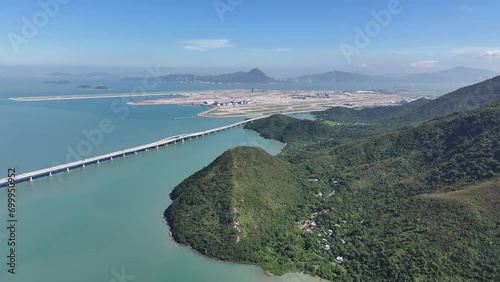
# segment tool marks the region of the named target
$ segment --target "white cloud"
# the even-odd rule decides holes
[[[274,48],[270,49],[254,48],[248,48],[244,50],[248,51],[265,52],[287,52],[291,50],[288,48]]]
[[[496,58],[500,58],[500,50],[488,50],[483,53],[482,54],[483,57]]]
[[[427,60],[425,61],[419,61],[411,63],[410,66],[414,68],[430,68],[436,66],[438,62],[433,60]]]
[[[363,64],[359,64],[358,67],[366,68],[369,66],[365,63],[361,63]]]
[[[184,48],[185,50],[194,51],[205,51],[215,49],[219,49],[232,47],[232,45],[229,40],[225,39],[197,39],[195,40],[191,40],[183,41],[182,44],[184,44]]]

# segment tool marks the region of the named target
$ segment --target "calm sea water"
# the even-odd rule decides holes
[[[8,252],[6,228],[0,229],[0,282],[56,282],[141,281],[210,282],[239,281],[258,282],[290,281],[318,281],[305,275],[292,274],[282,277],[266,277],[258,267],[224,263],[199,256],[189,249],[175,244],[169,237],[166,225],[162,219],[162,213],[170,203],[168,193],[182,180],[207,165],[227,149],[236,146],[259,146],[274,154],[278,153],[283,144],[260,138],[256,133],[238,128],[165,148],[121,159],[18,185],[16,199],[17,210],[16,239],[16,275],[7,274],[6,256]],[[8,168],[16,168],[18,173],[26,172],[159,140],[168,136],[208,129],[242,120],[241,118],[202,118],[195,116],[207,108],[171,105],[140,107],[128,107],[125,98],[34,102],[14,102],[6,99],[15,96],[65,95],[85,93],[112,93],[129,92],[139,83],[100,81],[92,84],[105,84],[111,88],[106,91],[89,90],[85,91],[75,89],[75,84],[91,83],[82,81],[67,85],[42,84],[40,80],[26,81],[0,79],[0,125],[4,133],[0,142],[0,177],[6,177]],[[267,87],[281,89],[382,89],[381,85],[292,85],[284,84]],[[199,90],[221,86],[163,84],[153,91]],[[5,189],[0,189],[0,226],[7,225],[7,195]],[[100,126],[105,121],[113,130],[102,133]],[[252,85],[232,85],[225,88],[250,88]],[[436,88],[432,89],[438,94],[446,90]],[[301,114],[299,118],[313,118],[307,114]]]

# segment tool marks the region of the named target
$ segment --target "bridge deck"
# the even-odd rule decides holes
[[[102,161],[112,160],[114,158],[122,157],[127,155],[145,151],[170,144],[189,139],[198,137],[232,128],[243,125],[249,122],[260,119],[265,117],[259,117],[246,120],[225,126],[203,131],[193,133],[177,135],[172,137],[168,137],[158,141],[143,145],[123,150],[116,151],[111,153],[89,158],[73,162],[47,168],[31,172],[24,173],[14,176],[16,183],[33,180],[35,178],[39,178],[49,176],[53,174],[71,170],[72,169],[98,163]],[[8,181],[8,178],[0,179],[0,187],[5,187]]]

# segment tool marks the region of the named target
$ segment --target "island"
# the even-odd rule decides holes
[[[82,89],[86,89],[92,87],[89,85],[80,85],[76,88]]]
[[[280,155],[273,156],[259,148],[239,147],[228,150],[209,165],[181,182],[171,193],[172,204],[165,210],[164,215],[175,241],[213,258],[240,263],[258,265],[268,273],[277,275],[289,272],[302,272],[333,281],[498,281],[499,275],[497,268],[500,257],[500,77],[460,89],[434,100],[421,99],[395,107],[375,107],[360,109],[337,107],[315,113],[317,120],[299,120],[280,114],[248,123],[245,128],[259,132],[261,136],[278,140],[287,145]]]
[[[398,105],[409,102],[414,101],[417,96],[426,96],[425,92],[408,90],[394,91],[370,90],[343,91],[335,90],[274,90],[250,88],[246,89],[216,90],[181,92],[174,93],[182,97],[176,98],[160,99],[129,102],[128,104],[144,106],[151,105],[176,104],[185,104],[211,107],[200,116],[221,117],[238,117],[302,112],[322,111],[329,108],[337,106],[358,107],[366,107],[388,105]]]
[[[44,83],[49,84],[53,84],[60,85],[69,84],[73,83],[71,81],[63,80],[61,81],[45,81]]]

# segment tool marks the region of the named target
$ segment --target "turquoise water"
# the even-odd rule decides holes
[[[227,149],[236,146],[259,146],[276,155],[282,147],[281,143],[260,138],[255,132],[237,128],[172,146],[88,167],[18,185],[16,199],[17,211],[16,248],[17,256],[16,275],[7,274],[6,255],[8,251],[6,228],[0,229],[0,282],[50,282],[127,281],[222,282],[227,281],[266,282],[284,281],[291,282],[318,280],[293,273],[283,277],[266,277],[258,267],[220,262],[203,257],[184,247],[180,247],[170,239],[162,214],[170,202],[168,195],[173,188],[185,178],[207,165]],[[136,107],[126,106],[127,98],[29,102],[17,102],[6,99],[15,96],[66,95],[86,93],[109,93],[130,92],[138,82],[97,81],[93,82],[83,81],[67,85],[42,84],[41,79],[28,81],[0,78],[0,126],[4,133],[0,142],[0,177],[6,177],[8,168],[15,168],[20,173],[106,153],[159,140],[168,136],[208,129],[242,120],[242,118],[200,118],[195,115],[207,109],[202,107],[170,105]],[[391,89],[404,86],[392,85],[318,84],[282,84],[265,87],[279,89]],[[163,84],[150,91],[164,91],[168,93],[178,91],[208,89],[222,86]],[[7,191],[0,188],[0,225],[7,225]],[[77,90],[75,85],[82,84],[103,84],[110,87],[109,91]],[[114,129],[109,132],[96,133],[104,120]],[[265,86],[241,85],[226,85],[225,88],[257,88]],[[297,114],[298,118],[313,119],[311,114]],[[438,93],[443,89],[429,87]],[[128,277],[118,277],[123,272]],[[86,147],[81,144],[92,144]]]
[[[168,194],[182,180],[207,165],[227,149],[236,146],[259,146],[276,155],[282,147],[281,143],[261,138],[254,132],[238,128],[175,145],[85,168],[17,185],[16,198],[16,276],[7,272],[7,232],[5,228],[0,229],[0,282],[133,281],[246,281],[250,282],[297,281],[318,281],[305,275],[292,274],[282,277],[267,277],[258,267],[220,262],[200,256],[188,248],[179,246],[170,239],[162,214],[170,202]],[[239,121],[241,118],[219,119],[192,117],[207,108],[173,105],[129,108],[128,114],[124,115],[125,111],[113,111],[110,106],[116,99],[53,101],[26,103],[4,100],[0,100],[0,124],[6,133],[0,142],[0,172],[5,178],[9,167],[15,167],[18,173],[46,167],[56,162],[66,163],[69,148],[77,148],[79,143],[88,139],[82,132],[98,128],[102,119],[109,119],[114,127],[112,132],[103,134],[100,142],[87,151],[89,157],[158,140],[172,135],[203,130]],[[0,188],[0,225],[7,225],[7,190]]]
[[[252,84],[233,84],[217,85],[195,84],[160,83],[152,82],[144,88],[148,92],[165,92],[169,94],[171,92],[222,89],[268,89],[291,90],[367,90],[376,89],[387,90],[410,89],[425,91],[430,95],[440,95],[457,89],[466,85],[457,83],[450,84],[430,83],[352,83],[348,82],[310,83],[279,83],[270,85]],[[0,99],[5,98],[23,96],[73,95],[76,94],[98,94],[121,93],[129,93],[135,90],[140,90],[144,85],[142,81],[127,81],[96,79],[70,79],[73,83],[61,85],[47,84],[42,82],[49,80],[58,80],[51,78],[19,78],[15,79],[0,77]],[[87,89],[77,89],[77,86],[82,84],[97,85],[101,84],[106,86],[110,89],[105,90]]]

